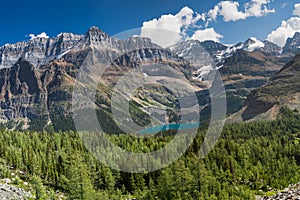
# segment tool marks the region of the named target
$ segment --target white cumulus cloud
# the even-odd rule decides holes
[[[267,6],[270,2],[270,0],[251,0],[250,2],[246,3],[244,7],[245,7],[244,10],[239,10],[240,5],[239,2],[235,1],[222,1],[217,4],[214,8],[210,10],[207,14],[209,18],[208,21],[212,21],[212,20],[216,21],[217,17],[219,16],[223,17],[223,20],[227,22],[232,21],[236,21],[245,19],[249,17],[261,17],[266,15],[270,13],[274,13],[275,11],[276,10],[267,8]]]
[[[147,37],[151,38],[153,42],[165,47],[169,46],[181,40],[183,35],[184,35],[186,30],[190,27],[195,27],[197,22],[200,20],[205,20],[205,15],[196,13],[193,10],[186,6],[181,9],[177,14],[173,15],[171,14],[163,15],[159,18],[144,22],[141,29],[141,37]]]
[[[287,20],[283,20],[281,24],[277,29],[273,31],[267,36],[267,40],[268,40],[282,47],[285,45],[287,39],[294,36],[293,35],[297,32],[300,32],[300,4],[295,4],[293,14],[294,16]]]
[[[300,17],[300,3],[294,5],[295,8],[293,12],[293,15]]]
[[[261,17],[266,15],[270,13],[275,13],[275,9],[268,9],[267,6],[270,2],[270,0],[252,0],[251,2],[246,4],[246,8],[245,12],[248,17],[254,16],[255,17]]]
[[[216,20],[219,15],[223,17],[224,21],[236,21],[241,19],[245,19],[247,17],[246,14],[238,10],[239,4],[238,2],[226,1],[221,1],[211,10],[208,12],[208,16],[213,20]]]
[[[216,21],[220,15],[223,19],[223,20],[227,22],[232,21],[236,21],[245,19],[249,17],[261,17],[266,15],[270,13],[274,13],[276,11],[273,9],[269,9],[268,6],[272,0],[251,0],[247,3],[240,5],[238,1],[224,0],[226,1],[221,1],[210,10],[208,12],[200,14],[195,12],[190,8],[186,6],[181,9],[177,14],[166,14],[154,19],[144,22],[141,29],[141,36],[151,38],[153,42],[162,46],[162,47],[166,47],[175,44],[175,43],[187,38],[190,39],[196,39],[201,41],[205,40],[209,40],[218,41],[223,37],[220,33],[216,32],[214,28],[208,28],[210,21]],[[198,25],[201,20],[205,29],[203,30],[198,30],[204,27],[198,26]]]
[[[32,40],[36,38],[49,38],[49,36],[44,32],[41,33],[35,36],[34,34],[29,34],[30,40]]]
[[[211,40],[217,42],[219,42],[219,39],[222,38],[223,38],[223,36],[215,31],[214,28],[206,28],[208,29],[201,30],[197,30],[190,39],[192,39],[202,41]]]

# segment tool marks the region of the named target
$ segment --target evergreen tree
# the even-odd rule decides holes
[[[47,198],[46,194],[41,178],[36,176],[33,176],[30,181],[33,189],[35,192],[35,199],[38,200],[43,200]]]

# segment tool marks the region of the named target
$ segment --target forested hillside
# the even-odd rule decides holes
[[[85,149],[76,133],[70,132],[49,133],[45,132],[23,132],[2,130],[0,134],[0,145],[1,165],[0,172],[1,178],[11,178],[11,170],[21,170],[25,173],[19,176],[20,181],[28,181],[33,189],[37,199],[56,199],[62,192],[67,199],[126,199],[130,198],[143,199],[232,199],[255,199],[255,195],[271,195],[290,184],[300,182],[300,116],[297,112],[282,108],[280,115],[277,120],[268,122],[256,122],[226,125],[221,138],[214,149],[203,159],[199,158],[198,153],[203,137],[201,136],[204,130],[200,130],[197,138],[186,153],[179,160],[162,170],[143,174],[135,174],[119,172],[102,165]],[[160,148],[171,140],[172,135],[144,139],[137,139],[127,135],[115,135],[109,136],[112,141],[120,146],[133,152],[145,152]]]

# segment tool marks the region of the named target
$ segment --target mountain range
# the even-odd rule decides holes
[[[210,104],[208,76],[213,70],[219,70],[223,79],[227,97],[227,114],[242,113],[235,119],[249,120],[261,115],[282,102],[293,107],[297,107],[297,70],[299,56],[293,57],[299,52],[300,42],[300,33],[296,33],[293,38],[289,38],[283,48],[268,41],[260,41],[255,38],[250,38],[234,45],[225,45],[212,41],[205,41],[189,40],[181,42],[167,48],[163,48],[151,42],[150,38],[134,37],[123,40],[111,37],[96,27],[92,27],[84,34],[62,33],[53,38],[36,37],[29,41],[3,45],[0,49],[0,120],[3,125],[11,129],[31,129],[40,130],[47,129],[64,130],[75,129],[72,117],[72,91],[82,65],[87,64],[91,65],[91,80],[98,80],[98,86],[95,104],[99,121],[107,132],[120,132],[113,120],[111,114],[111,100],[112,90],[124,74],[130,70],[143,65],[149,66],[143,71],[144,75],[153,79],[158,83],[164,80],[169,80],[173,78],[186,79],[191,83],[191,87],[196,93],[203,117],[208,116]],[[168,88],[156,84],[138,88],[130,98],[130,113],[133,120],[138,124],[144,126],[149,124],[152,107],[158,110],[168,110],[168,123],[177,122],[180,118],[178,99]],[[171,69],[158,73],[154,66],[166,65]],[[158,123],[165,123],[164,112],[157,111]],[[95,60],[109,67],[105,70],[95,66]],[[178,88],[179,92],[183,92],[188,88]],[[103,73],[101,77],[96,74],[102,69]],[[78,111],[83,107],[78,106]]]

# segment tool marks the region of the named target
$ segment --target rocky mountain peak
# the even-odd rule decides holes
[[[265,47],[261,48],[261,50],[270,55],[280,55],[282,51],[282,48],[275,44],[269,41],[265,40],[264,42],[264,46]]]
[[[226,49],[227,47],[224,45],[220,43],[213,41],[210,40],[201,42],[197,40],[186,40],[188,41],[180,42],[168,48],[173,52],[180,54],[185,57],[189,54],[195,53],[201,49],[203,50],[201,51],[205,50],[212,56],[221,51]]]
[[[182,57],[187,60],[193,65],[197,65],[199,67],[207,66],[213,63],[213,58],[216,54],[221,52],[227,48],[227,47],[217,42],[213,41],[205,41],[201,42],[197,40],[186,40],[188,41],[180,42],[170,47],[169,46],[169,50],[173,52],[179,56],[180,57]]]
[[[300,32],[296,32],[293,37],[295,39],[299,39],[300,37]]]
[[[93,26],[89,28],[85,35],[85,38],[89,40],[91,42],[100,42],[108,39],[109,38],[110,38],[108,34],[107,34],[97,27],[95,26]]]
[[[300,52],[300,32],[296,32],[292,38],[288,38],[286,43],[284,47],[283,48],[283,52],[298,53]]]

